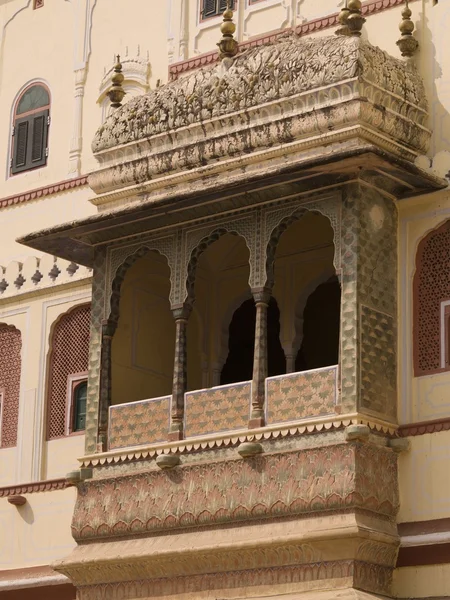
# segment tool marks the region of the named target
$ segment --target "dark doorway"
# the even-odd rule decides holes
[[[303,321],[303,338],[301,347],[296,358],[295,368],[297,372],[319,368],[338,364],[339,354],[340,316],[341,292],[340,285],[337,277],[333,277],[328,281],[318,286],[308,299],[304,310]]]
[[[221,373],[220,385],[252,380],[253,373],[254,341],[256,319],[256,308],[253,298],[243,302],[239,308],[234,312],[229,328],[229,353]],[[269,377],[285,373],[286,365],[285,356],[279,339],[280,329],[280,312],[276,300],[271,298],[268,309],[268,359]]]

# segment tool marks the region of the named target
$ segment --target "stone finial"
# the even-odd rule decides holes
[[[348,6],[348,0],[346,0],[345,5],[341,10],[338,16],[338,20],[341,26],[334,32],[338,35],[349,35],[350,31],[347,25],[347,20],[350,13]]]
[[[419,44],[416,38],[413,37],[413,33],[415,28],[412,19],[411,21],[412,12],[409,7],[409,2],[406,0],[405,6],[402,12],[402,20],[399,26],[401,34],[400,39],[396,42],[400,50],[403,57],[410,58],[414,55],[418,48]]]
[[[228,58],[229,60],[236,55],[238,50],[238,43],[233,36],[236,30],[236,26],[233,21],[233,12],[230,6],[230,0],[227,0],[227,7],[223,14],[223,22],[221,25],[221,29],[222,37],[218,44],[219,50],[219,55],[221,60]]]
[[[122,72],[122,65],[120,61],[120,57],[118,54],[116,57],[116,63],[114,66],[114,73],[112,79],[112,86],[107,94],[111,102],[111,107],[116,109],[122,106],[122,101],[126,93],[122,86],[124,80],[124,76]]]
[[[366,20],[362,15],[362,4],[361,0],[348,0],[347,7],[349,13],[346,20],[346,24],[349,31],[349,35],[354,36],[360,36],[362,28]]]

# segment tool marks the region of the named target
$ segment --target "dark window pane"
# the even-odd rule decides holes
[[[27,112],[47,106],[50,104],[48,92],[43,86],[39,85],[35,85],[28,89],[23,95],[19,103],[17,108],[16,115],[20,115]]]
[[[87,380],[77,385],[74,392],[74,416],[73,431],[81,431],[85,430],[86,412],[87,390]]]

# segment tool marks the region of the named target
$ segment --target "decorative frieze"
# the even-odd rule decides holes
[[[236,460],[182,467],[174,480],[158,470],[111,479],[89,480],[81,484],[73,522],[73,535],[77,541],[99,538],[113,538],[126,535],[196,526],[231,523],[352,508],[367,509],[391,518],[397,513],[398,503],[396,455],[390,450],[369,445],[350,443],[281,454],[261,455],[244,461]]]

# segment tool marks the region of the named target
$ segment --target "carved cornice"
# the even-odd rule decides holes
[[[175,80],[181,75],[202,67],[216,63],[218,60],[218,51],[211,51],[182,61],[174,63],[169,66],[169,81]],[[325,30],[338,25],[338,12],[326,16],[304,22],[295,28],[295,33],[300,36],[304,36],[319,31]],[[404,4],[406,0],[371,0],[364,5],[362,9],[363,16],[384,11],[391,8]],[[241,51],[271,42],[287,32],[291,31],[291,29],[284,29],[273,32],[253,38],[253,39],[239,44],[239,50]]]
[[[6,497],[16,495],[28,494],[42,492],[65,489],[71,485],[64,477],[59,479],[55,479],[36,482],[19,484],[0,488],[0,497]]]
[[[50,185],[38,188],[18,194],[0,199],[0,209],[27,202],[39,199],[48,195],[52,195],[82,186],[87,185],[88,181],[87,174],[79,177],[66,180]]]

